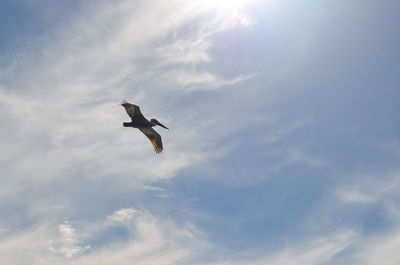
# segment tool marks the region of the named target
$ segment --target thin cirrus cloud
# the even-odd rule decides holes
[[[160,66],[166,64],[165,57],[152,57],[151,49],[170,51],[171,42],[158,47],[156,43],[168,33],[179,32],[180,27],[207,10],[196,9],[191,5],[187,6],[178,1],[166,4],[160,1],[155,5],[146,2],[121,1],[111,4],[104,1],[94,5],[83,6],[80,13],[73,15],[68,23],[61,26],[54,36],[42,36],[43,47],[38,47],[36,53],[22,50],[25,56],[16,57],[13,68],[4,69],[16,78],[12,82],[4,78],[0,95],[3,124],[7,131],[2,131],[2,153],[0,157],[2,165],[2,187],[0,193],[3,201],[13,201],[4,208],[11,208],[17,205],[24,205],[24,210],[4,219],[1,225],[7,239],[3,243],[4,249],[13,242],[19,243],[18,237],[26,239],[20,248],[34,252],[43,250],[44,245],[32,246],[27,241],[50,242],[57,229],[61,236],[53,245],[45,248],[69,258],[90,252],[90,245],[84,245],[73,223],[64,223],[64,217],[76,211],[76,204],[69,197],[80,197],[81,190],[72,188],[82,180],[95,186],[112,177],[116,185],[128,187],[139,192],[142,182],[157,181],[174,177],[181,169],[216,156],[219,152],[207,152],[208,142],[199,140],[198,130],[194,128],[177,129],[173,136],[165,138],[171,147],[171,155],[159,158],[155,167],[153,159],[145,159],[140,153],[151,153],[151,147],[145,138],[130,131],[121,129],[122,120],[128,118],[118,103],[122,95],[138,103],[149,101],[148,109],[159,102],[152,102],[151,94],[159,92],[158,83],[149,83],[149,87],[143,87],[132,90],[132,83],[144,81],[159,73],[157,69],[141,73],[145,60],[158,60]],[[208,37],[235,25],[219,19],[211,21],[208,26],[199,28],[197,38],[184,42],[193,47],[200,41],[209,42]],[[209,80],[196,82],[204,87],[216,87],[241,81],[241,77],[222,81],[210,72],[205,74]],[[14,227],[32,227],[30,231],[13,236]],[[189,63],[205,63],[204,57],[193,56]],[[51,219],[48,223],[59,222],[59,225],[42,225],[44,215]],[[185,149],[197,142],[197,148],[188,154]],[[205,73],[192,71],[192,75],[201,77]],[[205,57],[209,48],[205,44],[202,52]],[[56,202],[58,207],[51,207],[48,201]],[[209,119],[199,122],[205,122],[206,127],[211,125]],[[189,86],[191,82],[186,82],[184,88]],[[136,167],[132,173],[132,162]],[[20,220],[13,225],[14,218]],[[151,22],[157,19],[157,26]],[[176,86],[176,79],[170,84]],[[23,198],[17,195],[24,192]],[[130,147],[135,146],[135,153]],[[180,62],[188,62],[184,58]],[[30,219],[27,223],[22,219]],[[117,136],[116,131],[122,131]],[[176,62],[167,62],[172,65]]]
[[[178,263],[211,265],[222,264],[297,264],[301,262],[308,264],[320,264],[331,260],[348,246],[353,243],[356,237],[352,231],[345,231],[319,238],[315,238],[304,244],[293,245],[276,254],[266,255],[249,259],[243,254],[235,258],[243,261],[234,261],[227,259],[222,262],[207,262],[204,255],[213,249],[213,244],[205,240],[202,235],[195,227],[188,225],[182,226],[175,224],[170,220],[161,219],[145,212],[130,208],[118,210],[109,216],[102,222],[95,224],[76,224],[68,222],[58,225],[58,231],[43,227],[27,232],[23,232],[15,236],[8,237],[0,242],[0,251],[4,260],[12,264],[21,264],[28,261],[38,264],[82,264],[108,264],[115,262],[122,264],[130,264],[134,259],[136,264],[148,264],[154,262],[160,262],[164,264],[174,264]],[[96,246],[96,237],[106,237],[107,233],[112,233],[110,227],[126,228],[129,236],[126,242],[115,242],[111,241],[105,245]],[[20,251],[25,251],[25,255],[16,255]],[[209,257],[214,257],[212,253]],[[93,246],[88,243],[92,242]]]
[[[69,222],[58,225],[58,232],[48,226],[41,227],[6,238],[0,241],[0,252],[5,263],[12,264],[23,264],[27,262],[34,264],[109,264],[115,262],[122,264],[130,264],[133,260],[138,264],[146,264],[160,262],[164,264],[172,264],[179,262],[190,261],[197,250],[205,247],[203,241],[194,228],[189,226],[179,227],[172,222],[160,219],[148,213],[129,208],[121,209],[107,217],[104,222],[80,225]],[[85,243],[90,242],[96,246],[97,237],[107,238],[107,234],[111,234],[113,228],[127,229],[129,236],[128,242],[113,242],[97,247]],[[22,250],[25,255],[18,255]]]
[[[360,262],[358,264],[372,265],[377,263],[385,265],[393,265],[398,264],[400,260],[400,256],[397,250],[397,247],[400,241],[400,231],[397,229],[389,233],[370,238],[366,241],[361,244],[362,246],[357,252],[356,256]]]
[[[398,141],[377,134],[371,138],[372,124],[382,112],[374,112],[368,120],[359,110],[374,101],[366,97],[375,89],[357,91],[361,74],[355,80],[348,80],[353,68],[362,70],[367,57],[359,56],[377,48],[376,34],[352,34],[365,28],[363,21],[377,9],[363,3],[357,16],[346,13],[351,8],[331,1],[328,9],[322,4],[305,5],[294,1],[274,1],[274,9],[262,14],[268,4],[253,1],[245,13],[233,5],[229,8],[206,1],[120,1],[83,1],[47,34],[42,34],[16,51],[10,48],[0,67],[0,143],[2,150],[0,157],[0,255],[3,262],[11,265],[24,264],[149,264],[237,265],[246,264],[398,264],[399,256],[394,251],[399,241],[398,230],[395,226],[400,217],[397,203],[398,171],[376,166],[373,174],[367,174],[368,164],[394,166],[388,162],[381,163],[374,146],[391,162],[398,160]],[[147,139],[137,131],[121,127],[129,118],[118,103],[123,99],[139,104],[146,117],[159,119],[171,129],[159,130],[165,144],[165,152],[156,157]],[[336,40],[348,39],[337,50]],[[368,218],[377,212],[379,216],[370,223]],[[353,58],[348,64],[345,57]]]
[[[381,172],[378,176],[380,177],[374,176],[362,175],[353,177],[351,181],[345,185],[339,187],[337,191],[337,197],[349,205],[355,205],[359,204],[361,209],[373,206],[379,206],[385,213],[385,219],[392,221],[396,221],[400,219],[400,209],[397,204],[400,198],[396,195],[400,184],[399,177],[399,170],[395,170],[389,173],[385,172]]]
[[[114,147],[125,146],[124,140],[135,141],[136,148],[148,149],[142,138],[129,137],[128,133],[121,138],[112,134],[116,127],[108,124],[120,124],[122,111],[115,106],[120,99],[120,94],[127,94],[141,101],[148,100],[145,90],[156,91],[155,85],[130,91],[130,76],[135,76],[135,81],[157,73],[148,72],[143,74],[137,69],[142,66],[142,57],[150,56],[148,47],[168,32],[176,31],[199,11],[185,8],[178,1],[167,5],[159,3],[148,15],[149,4],[144,2],[119,1],[111,8],[105,1],[102,5],[86,7],[96,10],[87,17],[78,17],[65,26],[40,54],[25,58],[24,64],[30,64],[39,59],[39,64],[18,74],[17,84],[21,93],[3,91],[0,99],[6,110],[10,129],[20,132],[4,142],[17,142],[21,147],[13,150],[36,150],[30,154],[21,157],[21,164],[27,163],[18,169],[18,175],[30,175],[24,172],[39,172],[31,177],[44,179],[59,175],[56,171],[66,166],[66,161],[70,161],[71,166],[86,160],[90,164],[97,152],[105,147],[100,143],[109,138]],[[232,84],[247,78],[239,77],[232,80],[222,80],[211,73],[193,71],[188,82],[188,74],[178,75],[171,74],[172,81],[184,87],[193,83],[202,87],[215,87]],[[164,163],[160,164],[161,168],[156,175],[160,176],[173,175],[174,170],[188,163],[184,161],[194,159],[179,156],[185,160],[167,164],[174,165],[171,169],[162,169]],[[216,30],[214,26],[209,26],[211,32],[201,28],[202,36],[191,42],[206,41],[204,36],[226,28],[226,26]],[[35,148],[31,140],[25,143],[20,139],[34,137],[41,135],[36,141],[39,146],[48,145],[46,149]],[[40,160],[52,161],[52,168],[37,168]],[[157,27],[149,25],[154,17],[161,17]],[[104,100],[108,102],[98,105],[92,104],[92,100]],[[124,166],[120,164],[112,168],[123,171]],[[23,123],[11,123],[11,116],[15,120],[23,120]],[[112,173],[113,169],[107,168],[100,171]],[[63,158],[62,165],[58,165],[61,154]],[[103,141],[98,138],[101,130]],[[145,167],[137,172],[146,172]],[[155,173],[150,169],[149,176]],[[168,10],[174,10],[173,16]],[[75,152],[79,145],[79,154]]]
[[[215,256],[212,252],[213,244],[204,240],[203,235],[193,227],[189,226],[180,227],[170,221],[157,218],[148,213],[130,209],[121,209],[106,218],[105,222],[97,224],[87,224],[79,229],[67,222],[59,226],[58,235],[49,229],[39,228],[28,233],[19,234],[19,237],[8,238],[0,242],[0,251],[4,260],[12,264],[21,264],[28,261],[38,264],[80,264],[109,264],[115,262],[122,264],[129,264],[134,260],[136,264],[149,264],[155,262],[163,264],[173,264],[180,263],[191,264],[214,265],[226,264],[233,265],[249,264],[253,265],[264,264],[330,264],[338,254],[354,243],[358,239],[353,231],[343,231],[323,237],[312,238],[306,242],[300,242],[291,245],[277,253],[248,258],[246,252],[218,262],[206,261]],[[104,237],[109,232],[110,226],[119,227],[128,229],[129,239],[125,242],[112,242],[105,246],[95,246],[96,236]],[[27,255],[15,255],[22,249]],[[84,244],[88,242],[93,242],[94,246]]]
[[[254,256],[252,253],[243,253],[216,262],[208,261],[213,256],[211,249],[215,249],[210,242],[205,241],[201,233],[191,226],[180,226],[164,219],[157,218],[148,213],[129,208],[121,209],[107,217],[103,223],[81,225],[79,229],[69,222],[59,225],[57,232],[45,227],[39,228],[0,240],[0,250],[3,260],[11,264],[24,264],[24,262],[30,262],[34,264],[89,264],[110,264],[114,262],[121,264],[130,264],[134,259],[136,264],[146,264],[157,262],[164,264],[174,264],[178,263],[210,265],[234,265],[249,264],[253,265],[270,264],[346,264],[350,261],[356,264],[373,264],[378,261],[382,264],[387,265],[397,264],[399,257],[395,251],[399,238],[397,233],[378,238],[362,239],[353,231],[339,231],[333,234],[309,239],[303,242],[292,243],[287,247],[272,254]],[[111,227],[126,228],[130,236],[126,242],[110,242],[105,246],[96,246],[96,237],[105,237]],[[340,254],[350,247],[353,251],[346,251],[344,256]],[[25,255],[19,255],[19,251],[24,251]],[[93,246],[85,244],[92,241]],[[252,254],[252,258],[247,257]]]
[[[84,252],[90,248],[90,246],[81,246],[81,240],[75,228],[67,221],[57,227],[60,235],[60,238],[58,242],[54,244],[48,249],[52,251],[57,252],[67,258],[71,258]]]

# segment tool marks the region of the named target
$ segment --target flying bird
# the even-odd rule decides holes
[[[161,137],[152,127],[157,125],[162,127],[168,130],[168,128],[155,119],[147,120],[142,114],[138,105],[131,104],[124,100],[120,103],[125,109],[127,113],[131,118],[131,122],[124,122],[123,125],[125,127],[130,127],[137,128],[149,139],[153,146],[156,153],[159,153],[163,151],[163,147]]]

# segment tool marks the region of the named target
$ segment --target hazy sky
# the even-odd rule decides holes
[[[1,0],[0,5],[0,254],[2,264],[13,265],[132,265],[331,265],[335,264],[374,265],[400,265],[400,124],[399,120],[400,2],[396,0],[313,1],[309,0],[24,0]],[[121,126],[130,119],[119,104],[122,99],[139,105],[146,118],[156,118],[171,129],[155,128],[163,137],[164,153],[155,154],[148,140],[137,130]]]

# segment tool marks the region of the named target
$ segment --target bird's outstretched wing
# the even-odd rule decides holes
[[[141,128],[137,128],[144,134],[145,134],[152,144],[156,153],[159,153],[163,151],[163,147],[161,139],[161,137],[153,128],[149,127],[143,127]]]
[[[144,118],[144,117],[141,112],[139,106],[126,102],[128,101],[123,100],[121,103],[121,104],[125,109],[127,113],[131,118],[133,121],[134,117],[136,119]]]

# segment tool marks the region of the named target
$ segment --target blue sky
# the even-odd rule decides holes
[[[190,265],[371,264],[396,265],[400,263],[400,255],[397,250],[400,240],[400,166],[399,80],[400,38],[398,32],[400,3],[396,1],[324,1],[264,0],[142,1],[138,0],[94,1],[5,0],[0,3],[0,147],[0,255],[6,264],[97,264],[186,264]],[[158,119],[171,129],[156,128],[163,138],[164,152],[157,155],[141,132],[121,126],[130,119],[119,104],[122,99],[138,104],[146,117]]]

